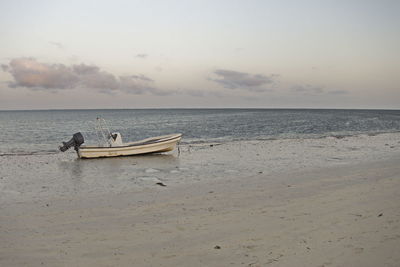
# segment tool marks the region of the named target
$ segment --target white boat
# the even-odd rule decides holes
[[[104,157],[127,156],[152,153],[158,153],[171,151],[175,148],[177,144],[181,139],[182,134],[172,134],[163,136],[148,138],[140,141],[127,143],[122,143],[119,145],[112,145],[107,147],[95,146],[79,146],[77,150],[78,156],[81,158],[95,158]],[[120,137],[119,133],[113,133],[114,135],[116,134]]]
[[[144,154],[155,153],[159,153],[171,151],[175,148],[180,141],[182,136],[180,133],[161,136],[149,138],[138,141],[126,143],[123,143],[121,134],[117,132],[110,133],[107,126],[105,131],[101,123],[103,120],[98,119],[98,127],[95,129],[102,134],[104,141],[102,145],[94,146],[81,145],[85,142],[83,136],[80,132],[74,134],[72,139],[67,142],[63,142],[63,146],[58,147],[63,152],[73,146],[77,153],[79,158],[97,158],[106,157],[127,156]]]

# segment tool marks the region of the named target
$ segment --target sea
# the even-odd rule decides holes
[[[60,153],[57,148],[64,141],[68,141],[74,133],[81,132],[85,139],[85,144],[97,144],[103,141],[96,131],[96,118],[102,118],[111,132],[120,132],[124,141],[129,142],[155,136],[174,133],[183,133],[182,144],[193,144],[217,142],[222,143],[245,140],[307,139],[334,136],[338,138],[363,134],[374,135],[381,133],[387,133],[400,132],[400,110],[352,110],[330,109],[97,109],[95,110],[40,110],[18,111],[0,111],[0,156]]]

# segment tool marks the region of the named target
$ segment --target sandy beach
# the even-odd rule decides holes
[[[136,169],[138,179],[147,183],[140,183],[141,187],[120,187],[96,192],[71,190],[57,191],[56,180],[41,178],[40,183],[26,180],[26,187],[32,190],[16,192],[10,179],[12,171],[2,174],[3,190],[8,197],[1,202],[0,227],[0,266],[400,266],[400,226],[400,158],[398,133],[374,136],[354,137],[339,139],[330,138],[301,141],[261,141],[240,143],[241,155],[223,157],[224,151],[230,155],[238,146],[218,145],[187,148],[177,161],[172,159],[151,169],[145,162],[152,159],[129,158],[121,163]],[[79,175],[92,174],[97,162],[81,162]],[[196,164],[204,169],[204,175],[216,175],[211,179],[194,179],[201,176],[198,170],[192,170]],[[254,146],[260,148],[258,152],[259,161],[246,157]],[[48,160],[50,165],[61,167],[49,158],[40,158],[40,162]],[[16,159],[3,157],[2,161],[9,164]],[[77,164],[73,154],[69,154],[71,165]],[[72,174],[62,167],[64,178]],[[172,180],[171,175],[177,175],[177,180]],[[167,186],[155,185],[157,181]],[[271,149],[263,151],[263,145]],[[33,188],[40,188],[32,194]],[[55,157],[59,161],[67,159]]]

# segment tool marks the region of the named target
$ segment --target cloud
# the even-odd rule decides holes
[[[49,45],[50,44],[58,48],[59,49],[64,49],[64,45],[58,42],[49,41]]]
[[[328,94],[340,95],[343,94],[348,94],[348,91],[342,90],[332,90],[334,91],[329,91]]]
[[[188,90],[182,90],[178,92],[181,94],[183,94],[194,97],[222,97],[222,93],[221,95],[219,92],[204,90],[195,90],[192,89]]]
[[[68,89],[76,87],[79,81],[78,75],[70,68],[62,64],[54,64],[50,65],[37,62],[34,58],[19,58],[15,59],[12,59],[7,67],[2,69],[12,74],[15,82],[9,84],[10,87],[24,87],[38,89],[42,88],[45,89]]]
[[[271,90],[261,86],[267,85],[271,85],[275,83],[274,78],[278,75],[274,74],[267,76],[260,74],[252,74],[230,70],[222,69],[217,69],[212,73],[217,77],[213,78],[209,78],[209,80],[213,81],[220,84],[226,88],[233,89],[242,89],[259,92]]]
[[[294,91],[299,93],[308,94],[320,94],[324,93],[324,89],[323,87],[308,85],[309,84],[305,85],[296,85],[291,88],[293,92]]]
[[[151,79],[141,74],[142,75],[131,75],[132,78],[135,79],[148,82],[153,82],[155,81]]]
[[[139,58],[140,58],[144,59],[148,57],[148,54],[142,53],[140,54],[138,54],[134,57]]]
[[[306,85],[296,85],[291,88],[292,90],[298,93],[301,93],[305,95],[321,95],[325,94],[336,95],[348,94],[348,91],[342,90],[334,90],[326,91],[323,87],[317,86],[313,86],[308,84]]]
[[[137,75],[123,76],[118,77],[108,72],[100,70],[99,66],[82,64],[67,66],[63,64],[48,64],[39,62],[33,58],[17,58],[11,60],[9,64],[1,66],[4,71],[9,73],[13,76],[14,81],[9,83],[9,87],[23,87],[35,90],[58,90],[78,88],[87,88],[96,89],[100,92],[109,94],[119,92],[124,92],[132,94],[139,94],[150,93],[158,95],[170,94],[158,89],[153,86],[154,80],[141,74]]]
[[[135,75],[130,75],[132,76],[121,76],[119,77],[121,90],[131,94],[143,94],[147,92],[155,92],[156,90],[155,88],[151,86],[148,82],[148,80],[152,81],[152,80],[144,76],[143,77]]]
[[[4,72],[8,72],[9,68],[9,66],[4,64],[2,64],[1,67]]]

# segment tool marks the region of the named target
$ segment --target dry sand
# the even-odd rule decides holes
[[[279,179],[272,181],[261,175],[247,181],[236,179],[228,183],[217,181],[194,186],[162,187],[133,195],[128,193],[73,199],[61,199],[32,203],[15,203],[2,209],[0,224],[1,235],[0,266],[311,266],[399,266],[400,262],[400,162],[398,158],[389,161],[355,165],[339,168],[326,168],[302,173],[282,175]]]

